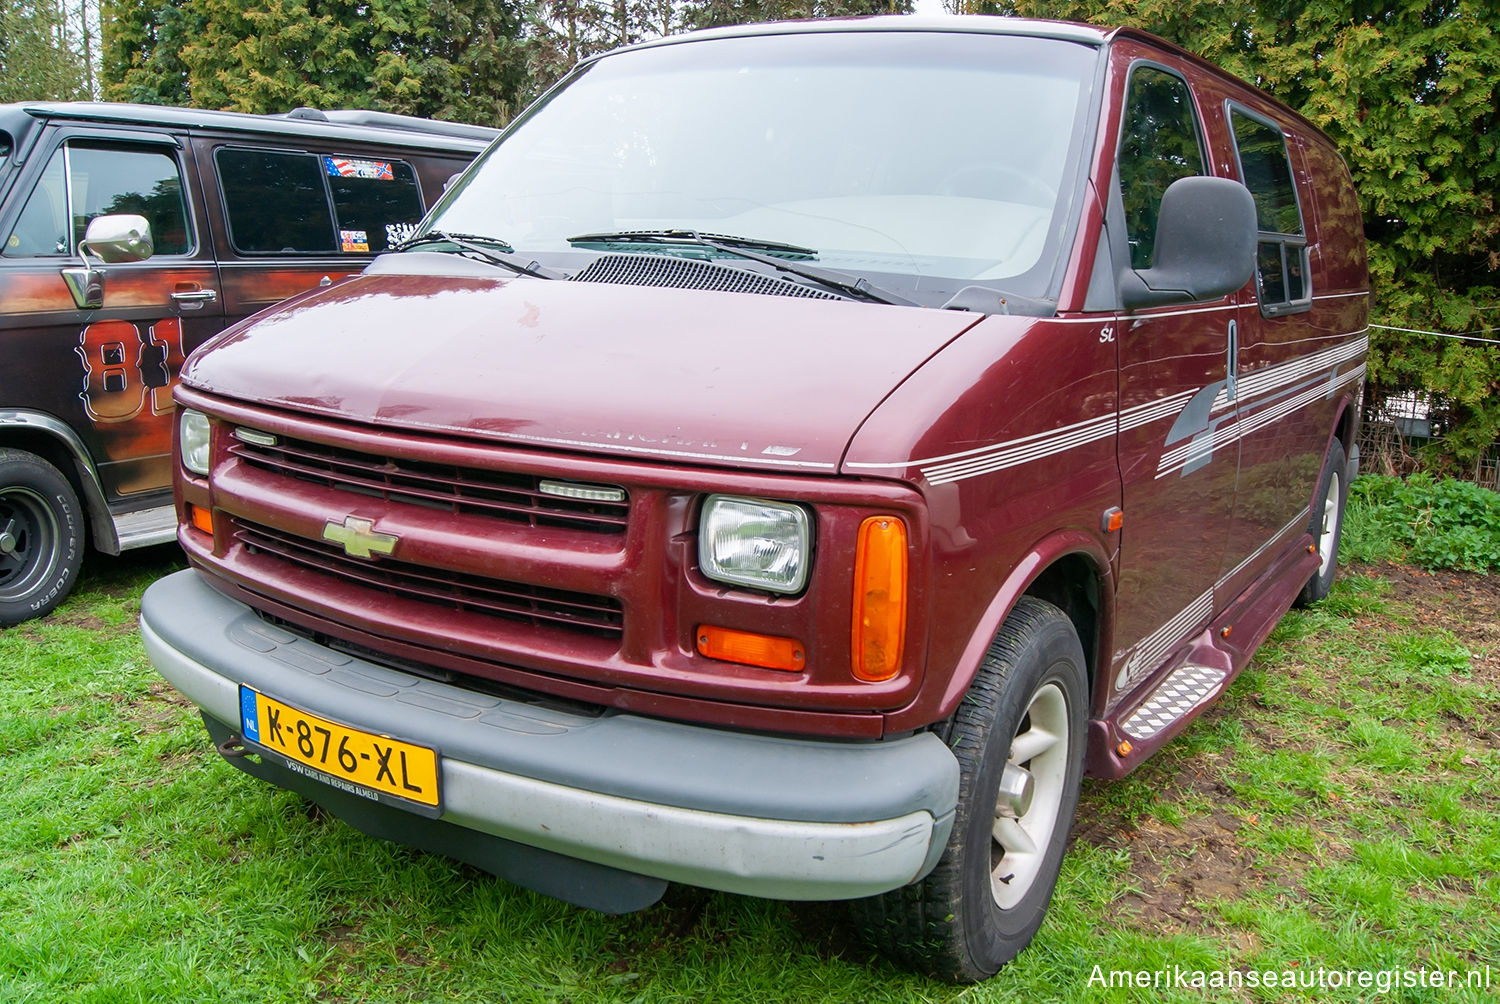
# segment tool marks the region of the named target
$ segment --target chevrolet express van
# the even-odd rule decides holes
[[[758,25],[662,39],[588,60],[514,123],[425,216],[417,234],[346,283],[303,295],[218,337],[187,361],[178,391],[177,531],[191,566],[146,591],[141,632],[159,672],[199,706],[217,749],[241,770],[303,794],[366,832],[457,857],[549,895],[610,912],[649,906],[669,881],[783,899],[849,900],[872,941],[891,957],[959,982],[989,976],[1030,941],[1049,903],[1084,776],[1121,777],[1169,741],[1225,689],[1286,610],[1329,591],[1358,423],[1369,301],[1360,211],[1339,154],[1305,119],[1187,53],[1139,31],[963,16]]]
[[[263,116],[122,104],[38,103],[0,105],[0,409],[0,627],[45,614],[66,596],[76,580],[87,542],[105,554],[174,539],[177,524],[171,494],[172,389],[185,354],[229,325],[292,294],[357,273],[377,254],[406,236],[454,176],[497,134],[491,129],[371,112],[298,110],[287,115]]]

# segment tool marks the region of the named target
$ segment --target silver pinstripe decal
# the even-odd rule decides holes
[[[1231,580],[1263,555],[1285,534],[1298,524],[1307,522],[1311,510],[1304,506],[1297,515],[1230,571],[1216,581],[1213,587],[1196,597],[1180,612],[1139,642],[1116,679],[1116,690],[1123,689],[1160,665],[1162,660],[1185,639],[1197,624],[1212,614],[1214,592],[1224,588]]]
[[[916,467],[931,485],[942,485],[988,474],[1041,459],[1181,413],[1197,392],[1186,392],[1050,430],[963,451],[908,461],[886,462],[847,462],[847,468],[866,470],[901,470]],[[1290,405],[1285,400],[1235,421],[1235,415],[1213,422],[1189,441],[1163,453],[1156,477],[1179,471],[1190,473],[1215,451],[1364,375],[1363,365],[1325,382],[1320,379]],[[1357,357],[1367,350],[1368,334],[1362,329],[1358,337],[1334,347],[1240,377],[1238,401],[1262,396]],[[1214,402],[1214,411],[1228,403],[1225,391],[1220,391]]]

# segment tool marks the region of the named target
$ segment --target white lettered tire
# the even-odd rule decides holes
[[[69,594],[75,582],[83,559],[85,540],[82,516],[75,491],[64,476],[48,462],[30,452],[0,448],[0,626],[13,625],[48,613]]]

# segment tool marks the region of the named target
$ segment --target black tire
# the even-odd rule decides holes
[[[1334,440],[1327,455],[1309,525],[1309,529],[1321,558],[1320,567],[1310,578],[1295,601],[1295,606],[1304,607],[1325,598],[1331,590],[1336,575],[1339,543],[1348,491],[1348,477],[1346,456],[1340,441]]]
[[[1041,924],[1053,892],[1077,804],[1085,745],[1087,685],[1084,657],[1075,629],[1065,614],[1053,605],[1026,596],[1021,599],[999,632],[960,708],[947,724],[946,740],[961,765],[959,799],[953,829],[939,864],[925,879],[911,886],[852,904],[855,923],[880,952],[909,966],[958,984],[989,978],[1027,946]],[[1025,734],[1036,740],[1042,720],[1066,728],[1067,737],[1022,763],[1035,772],[1037,801],[1003,824],[997,810],[1003,773],[1012,752],[1012,742]],[[1045,836],[1021,869],[1014,865],[1024,857],[1010,853],[995,835],[1000,826],[1037,827],[1045,821]],[[1010,882],[994,879],[1007,869]]]
[[[29,452],[0,448],[0,626],[10,626],[48,613],[67,596],[75,583],[83,559],[85,544],[84,523],[76,494],[67,479],[52,465]]]

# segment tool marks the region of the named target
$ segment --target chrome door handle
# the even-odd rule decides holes
[[[203,290],[179,291],[170,294],[171,299],[178,303],[212,302],[217,300],[217,291],[210,289]]]
[[[1226,392],[1229,400],[1234,401],[1237,397],[1238,360],[1238,346],[1239,342],[1237,322],[1232,318],[1228,323],[1227,330],[1227,343]]]

